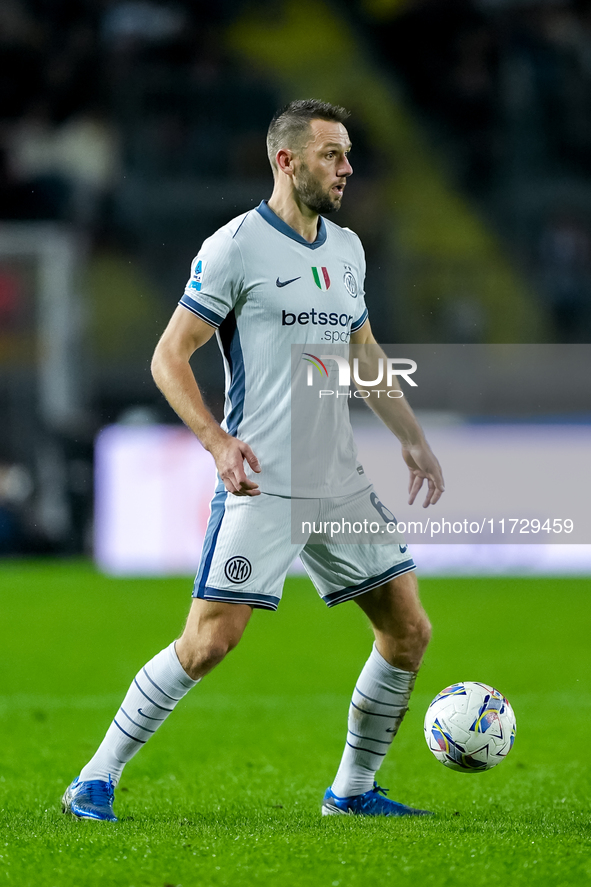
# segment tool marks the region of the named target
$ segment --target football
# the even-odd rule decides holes
[[[516,720],[510,703],[499,691],[483,683],[469,681],[457,683],[445,688],[434,698],[427,711],[424,723],[425,737],[429,748],[436,758],[448,768],[463,772],[478,772],[491,769],[506,757],[513,745],[516,731]]]

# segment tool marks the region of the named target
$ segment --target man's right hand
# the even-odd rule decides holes
[[[244,468],[245,459],[252,470],[259,473],[261,468],[257,458],[248,444],[228,434],[221,429],[221,434],[214,443],[208,447],[214,459],[220,477],[224,483],[226,490],[236,496],[258,496],[261,492],[257,484],[247,478]]]

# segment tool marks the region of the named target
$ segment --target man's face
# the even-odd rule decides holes
[[[353,171],[347,156],[351,147],[347,131],[343,124],[334,121],[311,120],[309,137],[297,156],[293,181],[296,192],[301,202],[312,210],[320,214],[327,214],[340,209],[347,178]]]

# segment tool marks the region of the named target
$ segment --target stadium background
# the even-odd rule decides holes
[[[591,324],[591,16],[587,3],[490,0],[319,2],[253,3],[157,2],[138,0],[5,0],[0,11],[0,538],[1,553],[89,553],[92,547],[93,443],[100,428],[115,422],[177,422],[155,389],[147,369],[152,349],[186,281],[190,261],[205,235],[270,193],[271,179],[263,146],[266,126],[274,108],[294,96],[317,95],[350,106],[355,171],[339,221],[359,232],[368,254],[368,289],[373,324],[381,341],[399,343],[587,343]],[[208,401],[219,417],[222,403],[221,370],[213,342],[194,358]],[[459,398],[455,411],[485,416],[500,410]],[[512,407],[513,418],[530,414],[531,399]]]

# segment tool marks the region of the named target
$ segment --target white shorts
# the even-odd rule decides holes
[[[320,596],[329,607],[353,598],[381,585],[392,578],[416,568],[403,540],[391,533],[391,514],[379,501],[371,486],[360,493],[338,499],[297,500],[263,493],[256,497],[237,497],[228,493],[220,482],[211,503],[211,512],[192,596],[207,600],[248,604],[256,608],[277,610],[287,572],[294,559],[299,555]],[[363,544],[335,542],[339,537],[337,526],[353,518],[371,523],[374,540]],[[298,517],[310,520],[312,530],[303,541],[293,541],[294,514]],[[328,535],[318,536],[321,522]]]

